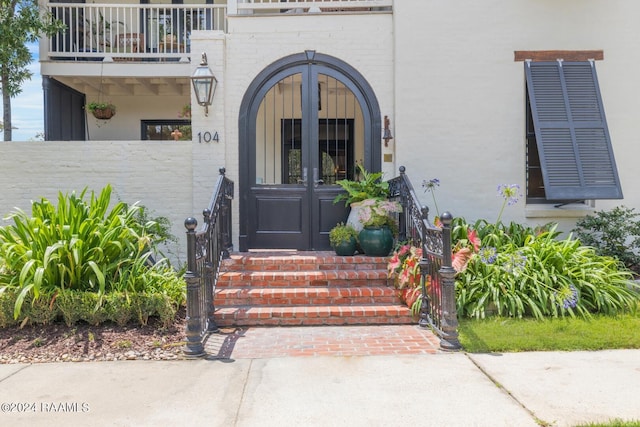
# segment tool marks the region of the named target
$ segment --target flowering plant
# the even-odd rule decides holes
[[[412,311],[416,316],[419,310],[421,290],[420,284],[421,274],[419,263],[423,253],[421,248],[406,244],[399,247],[392,255],[387,266],[389,278],[394,278],[394,286],[401,290],[400,297]]]
[[[400,203],[386,200],[368,199],[362,202],[359,214],[359,219],[363,227],[381,227],[386,226],[390,227],[394,235],[397,233],[397,224],[393,214],[401,212],[402,208]]]
[[[416,278],[419,283],[419,277],[420,269],[419,262],[422,257],[422,249],[420,248],[406,244],[399,247],[392,255],[387,266],[389,278],[395,277],[396,287],[400,289],[416,284]]]
[[[506,206],[511,206],[517,203],[522,196],[520,193],[520,186],[517,184],[501,184],[497,186],[497,196],[503,198],[503,203],[497,218],[496,223],[500,222],[502,215]]]
[[[435,209],[436,211],[436,215],[435,220],[439,219],[440,215],[438,207],[436,200],[435,191],[436,187],[439,187],[440,183],[440,181],[438,178],[434,178],[428,181],[424,180],[423,179],[422,186],[423,187],[425,192],[430,192],[432,195],[433,200]]]

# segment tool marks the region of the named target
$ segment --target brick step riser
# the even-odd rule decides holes
[[[389,324],[411,324],[415,322],[411,315],[410,310],[405,306],[380,304],[369,306],[333,306],[311,307],[276,307],[260,308],[252,307],[218,308],[214,316],[217,324],[221,326],[239,325],[246,326],[277,326],[306,325]]]
[[[359,305],[392,304],[400,304],[401,302],[396,296],[387,296],[385,297],[378,297],[324,298],[320,297],[316,298],[303,298],[299,299],[277,298],[216,298],[215,303],[215,307],[261,306],[313,306],[336,305],[348,306]]]
[[[388,275],[387,270],[376,269],[374,270],[332,270],[310,271],[259,271],[251,272],[247,271],[229,272],[222,272],[219,276],[219,281],[233,281],[266,280],[313,280],[324,279],[328,280],[341,279],[387,279]]]
[[[318,281],[309,282],[305,281],[253,281],[237,282],[219,281],[216,285],[216,289],[229,289],[250,287],[255,288],[307,288],[341,288],[346,287],[350,288],[371,287],[375,287],[384,288],[390,286],[388,280],[349,280]]]
[[[329,305],[362,305],[385,304],[401,304],[396,290],[388,287],[364,287],[362,288],[334,288],[330,289],[324,288],[297,288],[293,289],[277,288],[260,289],[252,288],[243,288],[221,289],[216,291],[215,300],[215,307],[234,306],[306,306]]]
[[[365,325],[414,324],[417,322],[410,317],[398,317],[358,318],[341,317],[321,318],[308,318],[292,319],[280,318],[258,319],[218,319],[216,316],[216,323],[218,327],[247,326],[333,326],[356,325]]]
[[[262,272],[266,271],[277,272],[285,272],[298,271],[303,272],[324,271],[328,270],[333,271],[363,271],[382,270],[386,271],[387,267],[387,263],[371,264],[341,264],[337,265],[327,264],[319,264],[299,265],[295,264],[287,265],[239,265],[225,266],[223,271],[232,272]]]

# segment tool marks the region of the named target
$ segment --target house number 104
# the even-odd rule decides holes
[[[213,141],[215,142],[219,142],[219,136],[217,131],[212,132],[206,131],[204,132],[198,132],[198,141],[199,143],[206,142],[204,143],[209,143]]]

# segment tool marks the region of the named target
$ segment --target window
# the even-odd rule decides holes
[[[353,119],[319,119],[318,136],[318,157],[320,177],[324,184],[335,184],[337,180],[352,179],[355,171],[353,135],[354,123]],[[302,177],[301,165],[302,125],[301,119],[282,119],[282,144],[283,162],[282,183],[297,184]]]
[[[596,75],[594,61],[571,62],[558,60],[547,62],[525,61],[525,69],[527,92],[526,103],[526,151],[527,203],[551,203],[579,201],[590,199],[622,199],[622,193]]]
[[[141,140],[192,140],[191,124],[190,120],[143,120],[141,123]],[[178,131],[175,134],[174,131]],[[175,136],[179,137],[176,139]]]

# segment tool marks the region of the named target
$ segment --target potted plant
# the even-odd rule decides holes
[[[111,119],[115,115],[116,109],[115,105],[109,102],[92,102],[87,105],[87,108],[96,118],[106,120]]]
[[[359,220],[363,227],[359,234],[358,239],[361,247],[365,254],[371,256],[388,256],[393,246],[395,237],[398,231],[398,226],[394,215],[402,211],[401,205],[397,202],[385,200],[368,199],[362,202],[359,213]]]
[[[369,199],[384,199],[388,197],[389,193],[389,187],[388,182],[382,181],[383,172],[378,172],[372,173],[366,171],[362,165],[358,164],[357,166],[359,173],[356,175],[362,178],[358,180],[348,180],[348,179],[336,181],[336,184],[340,185],[346,192],[340,194],[334,198],[334,203],[344,200],[347,206]]]
[[[357,240],[358,232],[352,226],[342,223],[340,223],[330,230],[329,237],[330,243],[338,256],[351,256],[355,253],[357,245]]]
[[[386,199],[389,194],[389,187],[388,182],[382,181],[383,172],[377,172],[374,173],[366,171],[362,165],[357,164],[357,171],[356,176],[360,179],[356,180],[350,180],[346,179],[337,181],[336,184],[340,185],[345,191],[334,198],[334,204],[344,200],[346,206],[350,206],[351,210],[347,220],[347,224],[351,225],[359,232],[363,227],[359,220],[359,213],[362,203],[366,200],[379,200]]]

